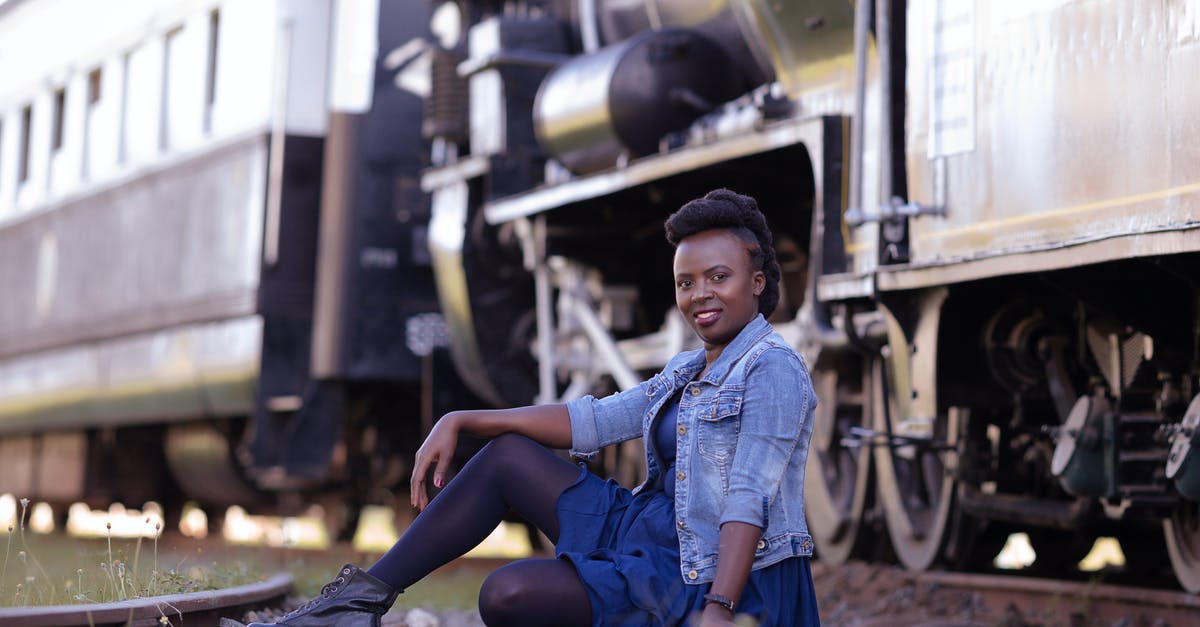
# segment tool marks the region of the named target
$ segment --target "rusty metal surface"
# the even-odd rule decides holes
[[[1122,236],[1186,230],[1200,226],[1200,91],[1194,77],[1200,73],[1200,6],[1195,2],[1159,3],[1077,1],[973,3],[974,9],[935,26],[935,12],[949,5],[943,0],[910,2],[907,155],[910,197],[918,202],[947,204],[946,218],[919,218],[912,221],[912,266],[939,265],[1003,255],[1060,249]],[[1194,231],[1178,245],[1184,250],[1200,250],[1200,237]],[[946,90],[973,89],[973,101],[946,97]],[[962,133],[934,129],[934,125],[958,126]],[[1137,254],[1139,246],[1127,245],[1128,254]]]
[[[285,574],[277,574],[263,582],[221,590],[171,595],[100,604],[0,609],[0,624],[13,627],[130,625],[134,626],[166,624],[159,621],[164,617],[172,624],[216,625],[221,617],[238,615],[246,609],[280,603],[292,586],[292,576]]]

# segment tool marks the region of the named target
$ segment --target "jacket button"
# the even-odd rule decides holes
[[[683,425],[679,425],[677,429],[678,434],[681,435],[685,435],[686,433],[686,427]]]
[[[699,387],[692,387],[690,393],[693,397],[698,396],[700,395],[701,391]]]
[[[682,470],[677,473],[677,480],[681,481],[685,479],[685,474]]]
[[[677,526],[680,528],[684,528],[685,526],[684,520],[680,519],[678,520],[677,521]]]
[[[698,572],[695,570],[690,570],[687,575],[689,579],[694,580],[698,578]]]
[[[757,549],[761,551],[761,550],[765,549],[767,545],[765,541],[760,539],[757,543]]]
[[[811,541],[807,540],[805,540],[802,544],[802,549],[806,551],[807,551],[811,550],[812,546],[812,545]]]

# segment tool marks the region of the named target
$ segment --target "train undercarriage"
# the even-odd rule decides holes
[[[511,352],[536,356],[539,380],[527,382],[540,403],[630,387],[672,355],[696,344],[672,310],[667,272],[671,252],[662,244],[661,219],[686,199],[703,193],[710,179],[756,196],[767,210],[784,258],[784,299],[771,322],[806,355],[819,397],[807,486],[808,515],[821,558],[835,562],[856,558],[893,558],[911,569],[987,567],[1011,532],[1025,530],[1039,556],[1035,568],[1051,573],[1074,569],[1100,535],[1121,540],[1129,572],[1161,573],[1168,563],[1185,589],[1200,587],[1200,528],[1194,482],[1200,335],[1196,254],[1164,254],[1027,273],[1015,272],[913,289],[878,289],[887,279],[826,271],[829,248],[841,247],[840,232],[826,227],[824,207],[841,205],[836,190],[822,184],[825,172],[838,172],[840,123],[810,120],[799,144],[736,160],[722,159],[714,171],[701,166],[604,194],[536,211],[549,189],[476,207],[478,221],[494,221],[491,246],[509,249],[510,272],[528,276],[524,333],[512,338]],[[618,450],[607,466],[636,482],[638,451]],[[762,175],[781,162],[808,174],[789,178]],[[535,210],[509,220],[519,202]]]

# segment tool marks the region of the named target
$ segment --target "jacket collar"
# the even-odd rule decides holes
[[[719,384],[724,380],[732,366],[736,363],[756,344],[774,330],[761,313],[742,328],[738,335],[726,346],[717,360],[701,380],[708,383]],[[695,350],[682,365],[674,370],[678,385],[691,379],[705,367],[705,349]]]

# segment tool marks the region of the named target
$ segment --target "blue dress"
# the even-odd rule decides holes
[[[680,551],[675,528],[674,487],[675,433],[679,397],[666,404],[655,420],[653,444],[662,454],[663,463],[671,465],[663,473],[664,481],[635,495],[612,479],[604,480],[582,468],[578,480],[563,492],[556,506],[561,531],[555,555],[573,563],[587,591],[592,609],[593,625],[666,626],[685,624],[689,617],[703,611],[703,598],[712,584],[685,584],[680,573]],[[820,625],[809,559],[795,556],[751,572],[734,611],[753,616],[761,626],[786,627]]]

